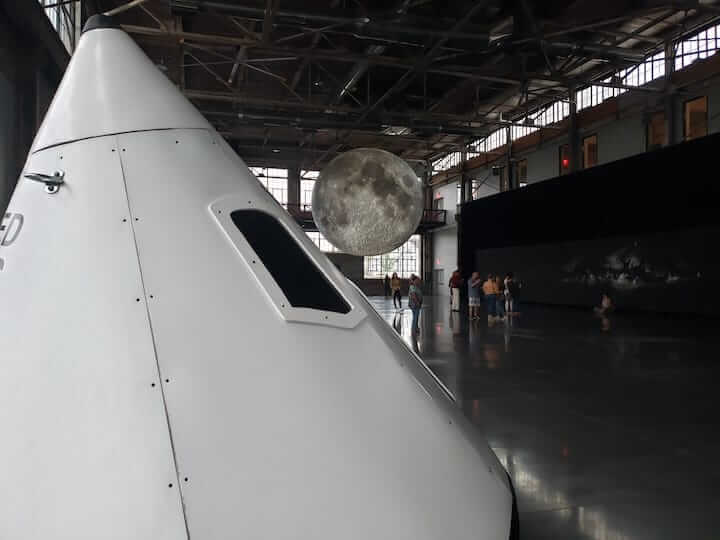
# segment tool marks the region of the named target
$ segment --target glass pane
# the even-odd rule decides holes
[[[281,289],[292,306],[341,313],[349,313],[350,307],[312,260],[280,222],[269,214],[256,210],[238,210],[231,213],[231,219],[246,239],[255,253]]]
[[[413,274],[420,275],[420,247],[421,243],[419,235],[413,235],[406,243],[390,253],[376,256],[365,257],[364,263],[365,271],[365,278],[372,279],[382,278],[387,274],[391,274],[396,271],[400,278],[408,278]]]

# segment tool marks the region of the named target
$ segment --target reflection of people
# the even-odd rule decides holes
[[[419,334],[419,329],[418,322],[423,299],[422,292],[420,286],[420,279],[413,274],[410,279],[409,295],[408,300],[409,306],[412,312],[412,317],[411,334]]]
[[[511,352],[511,339],[513,335],[514,320],[510,317],[506,315],[506,320],[504,328],[504,338],[505,352]]]
[[[480,276],[479,272],[473,272],[468,283],[469,309],[469,319],[479,319],[482,280]]]
[[[501,320],[505,320],[505,306],[504,287],[501,280],[499,276],[495,276],[494,283],[494,290],[496,297],[497,304],[496,311],[497,318]]]
[[[396,309],[402,309],[401,283],[402,282],[395,271],[392,276],[391,282],[391,286],[393,293],[393,304]]]
[[[614,309],[614,305],[612,300],[608,294],[604,292],[602,295],[600,305],[595,307],[594,310],[595,314],[601,319],[601,329],[604,331],[609,331],[611,327],[610,321],[608,316]]]
[[[410,344],[413,351],[414,352],[420,357],[421,353],[419,346],[418,339],[418,334],[416,333],[411,333],[410,338]]]
[[[462,284],[462,278],[460,274],[459,270],[455,270],[452,274],[450,279],[449,284],[451,295],[451,307],[452,311],[460,311],[460,288]]]
[[[394,316],[392,325],[395,331],[400,335],[402,334],[402,314],[397,312]]]
[[[611,329],[611,325],[610,320],[609,318],[603,315],[600,316],[601,322],[601,330],[606,332],[610,330]]]
[[[386,274],[383,281],[384,285],[384,294],[386,298],[390,297],[391,293],[391,289],[390,278],[388,274]]]
[[[460,316],[458,312],[452,312],[451,310],[449,321],[449,327],[453,335],[456,336],[460,335],[462,330],[460,320]]]

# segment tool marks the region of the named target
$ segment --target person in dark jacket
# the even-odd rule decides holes
[[[449,286],[451,294],[451,311],[460,311],[460,289],[463,281],[459,270],[455,270],[452,275],[449,281]]]
[[[410,279],[409,295],[408,298],[409,306],[412,312],[412,318],[411,333],[416,336],[419,332],[419,327],[418,322],[423,300],[423,296],[419,277],[412,275]]]

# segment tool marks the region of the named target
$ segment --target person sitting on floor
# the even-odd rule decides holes
[[[611,298],[607,293],[603,293],[602,296],[600,306],[595,306],[594,311],[597,315],[604,316],[610,314],[614,309],[614,305]]]

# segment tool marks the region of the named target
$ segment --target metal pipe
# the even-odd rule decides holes
[[[327,15],[320,13],[312,13],[289,10],[276,10],[274,16],[281,17],[295,18],[303,20],[312,20],[327,23],[365,24],[371,20],[366,17],[346,17]],[[214,10],[218,12],[235,13],[240,13],[260,17],[264,19],[266,10],[264,8],[232,4],[226,2],[212,1],[204,1],[200,3],[200,7],[210,10]]]
[[[61,0],[57,2],[52,4],[44,5],[41,4],[44,9],[48,9],[62,6],[79,2],[79,0]]]
[[[598,54],[602,56],[607,55],[618,57],[622,59],[626,59],[635,62],[640,62],[644,60],[647,54],[644,50],[628,49],[620,47],[592,44],[588,43],[558,42],[551,41],[546,43],[551,48],[568,50],[572,52],[581,52],[586,51]]]
[[[104,13],[105,16],[113,16],[126,11],[134,7],[139,6],[147,2],[149,0],[132,0],[126,4],[117,7]]]
[[[418,35],[437,37],[445,36],[451,38],[485,42],[489,41],[489,34],[482,32],[464,32],[454,31],[449,33],[445,30],[434,28],[418,28],[411,26],[399,25],[391,23],[387,24],[381,21],[376,22],[367,16],[354,17],[331,15],[319,12],[312,12],[281,9],[273,12],[273,17],[297,19],[304,21],[313,21],[328,24],[343,24],[363,26],[367,29],[380,33],[395,35],[397,34]],[[267,12],[264,8],[242,5],[237,5],[219,1],[205,1],[200,3],[200,7],[205,9],[228,13],[240,13],[257,17],[264,19]]]

